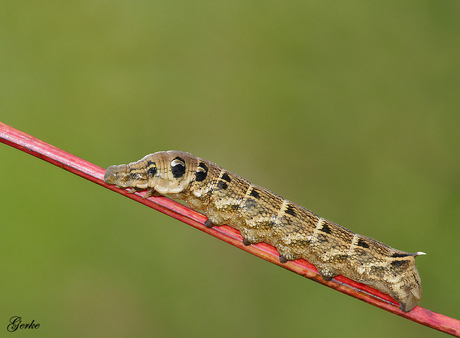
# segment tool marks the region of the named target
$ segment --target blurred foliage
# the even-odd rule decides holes
[[[452,0],[312,2],[298,1],[88,1],[1,2],[0,11],[0,117],[1,121],[103,167],[134,161],[153,151],[176,149],[195,153],[349,228],[405,251],[426,251],[428,255],[417,259],[424,292],[420,306],[460,319],[459,263],[460,173],[460,94],[460,2]],[[0,145],[0,174],[3,179],[0,200],[0,326],[4,329],[12,315],[42,324],[33,337],[125,337],[288,336],[395,337],[435,337],[439,333],[360,302],[280,269],[156,212],[5,145]]]

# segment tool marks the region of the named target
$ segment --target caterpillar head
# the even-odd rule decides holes
[[[177,194],[185,191],[194,175],[190,175],[193,170],[192,166],[196,166],[196,161],[194,156],[185,152],[175,151],[170,151],[166,152],[159,152],[148,155],[136,162],[126,164],[110,166],[105,173],[104,180],[107,184],[112,184],[122,188],[133,188],[137,190],[153,189],[160,194]]]

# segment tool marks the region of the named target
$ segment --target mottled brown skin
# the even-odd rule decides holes
[[[168,194],[173,198],[184,199],[191,208],[204,210],[207,215],[206,227],[228,224],[240,231],[246,245],[266,242],[276,247],[280,255],[280,261],[284,263],[291,260],[302,258],[314,264],[325,280],[329,280],[338,275],[342,275],[358,282],[369,285],[389,295],[399,302],[401,310],[407,312],[413,309],[418,303],[422,294],[420,277],[415,266],[415,257],[422,252],[410,253],[394,249],[380,242],[353,232],[339,225],[322,218],[310,211],[264,188],[257,186],[211,162],[182,151],[170,151],[151,154],[136,162],[126,165],[112,166],[107,169],[104,179],[106,183],[115,185],[121,188],[132,188],[136,190],[149,190],[148,194]]]

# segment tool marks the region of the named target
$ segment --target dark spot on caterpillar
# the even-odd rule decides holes
[[[131,179],[135,179],[134,180],[138,179],[142,179],[141,175],[139,174],[138,170],[132,170],[129,175]]]
[[[198,166],[196,173],[196,181],[200,182],[206,179],[208,172],[208,168],[205,164],[201,162]]]
[[[227,183],[221,180],[219,180],[217,184],[217,186],[219,189],[223,189],[224,190],[228,188],[228,187]]]
[[[155,167],[150,167],[147,171],[151,176],[155,176],[157,172],[157,168]]]
[[[228,182],[229,183],[231,182],[231,178],[229,176],[227,172],[226,172],[222,175],[222,179]]]
[[[349,258],[349,255],[347,254],[341,254],[339,258],[340,261],[344,261]]]
[[[155,176],[157,172],[156,163],[149,160],[147,163],[147,173],[152,176]]]
[[[284,256],[280,255],[279,257],[279,261],[282,263],[287,263],[288,261]]]
[[[253,200],[255,199],[249,199],[248,197],[244,203],[243,207],[245,208],[243,209],[249,210],[253,208],[256,208],[258,205],[257,201]]]
[[[257,190],[253,188],[250,194],[250,196],[251,196],[257,199],[260,197],[260,194]]]
[[[390,256],[392,257],[396,257],[394,258],[401,257],[405,257],[410,256],[406,253],[395,253]]]
[[[245,238],[243,240],[243,244],[246,246],[248,246],[252,244]]]
[[[186,170],[185,163],[183,159],[179,157],[175,157],[171,162],[171,170],[174,177],[174,178],[178,178],[183,176],[184,175]]]
[[[376,274],[380,274],[385,273],[385,267],[379,266],[372,266],[371,268],[371,272]]]
[[[317,235],[314,241],[314,242],[319,244],[326,243],[329,241],[328,236],[323,234],[318,234],[320,235]],[[319,230],[321,230],[320,228]]]
[[[408,261],[402,260],[397,260],[392,262],[391,261],[391,265],[395,268],[400,268],[406,265],[407,265]]]
[[[285,213],[286,213],[290,215],[295,217],[296,215],[296,213],[294,207],[290,204],[288,204],[286,210],[285,208]]]
[[[205,226],[208,228],[212,228],[214,225],[208,218],[205,222]]]
[[[364,240],[360,238],[358,241],[357,246],[363,247],[365,248],[369,248],[369,245]]]
[[[321,226],[323,227],[320,229],[319,230],[328,234],[331,234],[331,230],[328,224],[323,223]]]

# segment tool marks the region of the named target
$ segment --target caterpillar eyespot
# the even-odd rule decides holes
[[[185,200],[191,208],[204,210],[207,216],[206,227],[218,226],[228,224],[240,231],[245,245],[265,242],[276,247],[279,253],[280,262],[284,263],[288,261],[303,258],[314,265],[325,280],[330,280],[339,274],[358,282],[369,285],[380,291],[389,295],[399,302],[401,311],[407,312],[413,309],[418,303],[422,295],[421,282],[415,263],[415,256],[426,254],[422,252],[410,253],[397,250],[375,240],[355,233],[339,225],[320,217],[314,213],[264,188],[252,184],[241,177],[225,170],[216,164],[182,151],[168,151],[150,154],[138,161],[125,165],[112,166],[107,169],[104,178],[105,182],[123,188],[138,190],[148,190],[148,194],[161,194]]]

